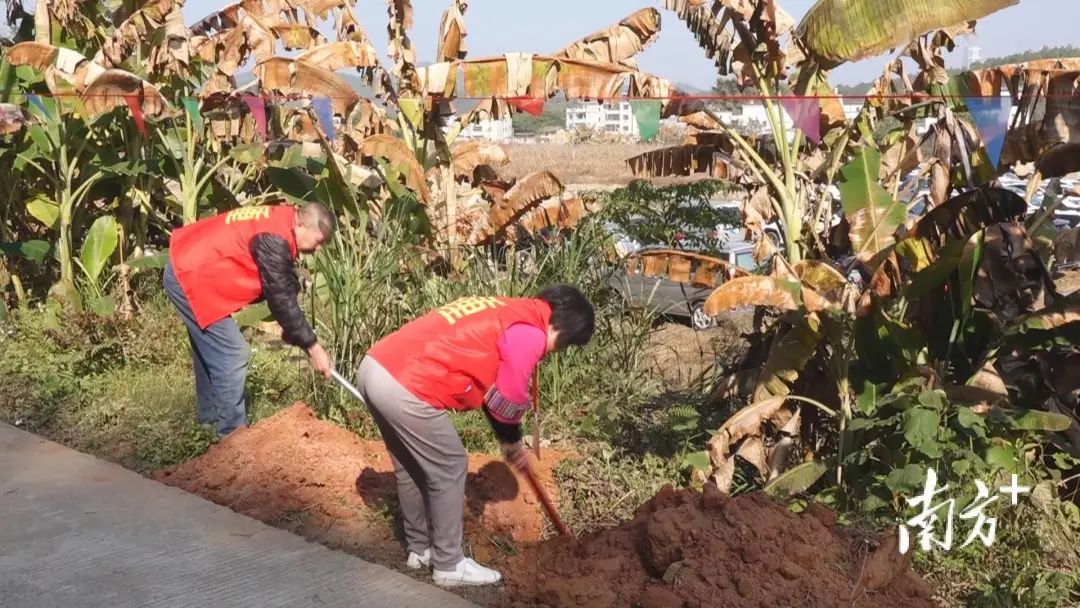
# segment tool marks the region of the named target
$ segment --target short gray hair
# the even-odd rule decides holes
[[[329,239],[335,231],[337,226],[337,222],[333,213],[324,205],[318,202],[311,202],[300,208],[298,215],[298,219],[301,224],[308,228],[317,229],[325,239]]]

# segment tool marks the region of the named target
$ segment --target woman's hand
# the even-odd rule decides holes
[[[522,442],[520,441],[510,444],[503,444],[502,448],[504,459],[511,464],[520,472],[525,473],[531,468],[531,463],[529,459],[528,452]]]

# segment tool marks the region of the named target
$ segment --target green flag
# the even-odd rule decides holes
[[[203,123],[199,109],[199,103],[196,98],[188,97],[183,97],[182,102],[195,130],[201,133],[203,130]]]
[[[650,141],[656,138],[659,132],[659,127],[662,105],[661,101],[655,100],[634,100],[630,102],[635,119],[637,122],[640,136],[643,141]]]

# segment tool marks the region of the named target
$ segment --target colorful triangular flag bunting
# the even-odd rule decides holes
[[[331,100],[326,97],[316,97],[312,99],[312,107],[321,126],[329,141],[333,141],[335,137],[335,130]]]
[[[140,99],[138,95],[126,95],[125,100],[131,112],[137,128],[141,135],[146,136],[148,135]]]
[[[543,98],[523,97],[514,97],[507,100],[508,104],[520,111],[528,113],[534,116],[540,116],[543,114],[545,102]]]
[[[262,97],[251,95],[245,95],[243,99],[250,111],[255,121],[257,129],[263,140],[267,140],[267,123],[265,103]]]
[[[662,107],[662,103],[657,100],[632,100],[630,102],[633,114],[638,126],[640,138],[644,141],[651,141],[657,137],[659,133],[659,126]]]
[[[1012,100],[1011,96],[1000,96],[996,97],[969,97],[964,100],[983,141],[992,166],[998,166],[1011,118]]]
[[[794,127],[802,132],[811,143],[818,144],[821,140],[821,108],[817,98],[799,97],[781,97],[781,104],[791,118]]]
[[[199,110],[199,102],[196,98],[188,97],[184,97],[182,100],[183,105],[195,131],[201,133],[204,127],[202,117]]]

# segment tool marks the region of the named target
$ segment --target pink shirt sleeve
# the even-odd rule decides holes
[[[536,366],[546,353],[547,335],[545,331],[526,323],[517,323],[510,326],[498,339],[499,363],[495,384],[496,388],[503,398],[508,401],[520,404],[528,404],[530,400],[530,380]]]

